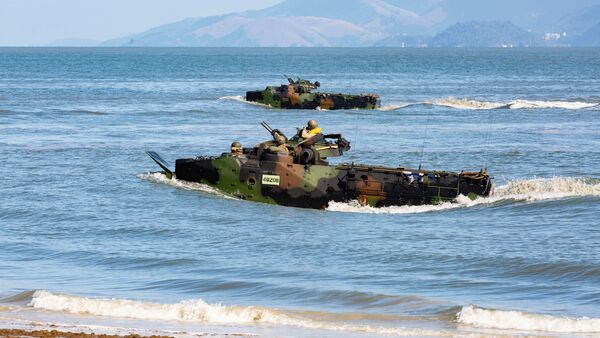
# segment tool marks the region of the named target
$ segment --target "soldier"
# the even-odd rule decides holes
[[[268,149],[269,152],[287,155],[289,155],[289,150],[286,145],[287,141],[286,137],[278,133],[276,133],[274,137],[274,138],[276,145],[269,146]]]
[[[317,121],[313,119],[312,119],[308,121],[307,126],[302,129],[300,135],[303,139],[307,139],[312,137],[320,133],[321,133],[321,129],[318,125]]]
[[[231,144],[231,155],[240,155],[243,153],[243,149],[241,143],[238,141],[236,141]]]

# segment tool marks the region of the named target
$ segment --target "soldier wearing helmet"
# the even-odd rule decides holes
[[[232,156],[236,155],[240,155],[243,154],[243,149],[241,143],[238,141],[236,141],[231,144],[231,154]]]
[[[287,147],[287,138],[279,133],[275,133],[274,136],[275,145],[273,145],[268,148],[269,152],[287,155],[289,155],[289,150]]]
[[[307,139],[312,137],[320,133],[321,133],[321,129],[318,125],[317,121],[313,119],[312,119],[307,122],[307,126],[306,126],[301,130],[300,137]]]

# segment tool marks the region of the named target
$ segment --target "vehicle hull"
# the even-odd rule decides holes
[[[362,109],[371,110],[380,107],[380,100],[378,95],[372,94],[357,95],[325,93],[314,93],[310,92],[302,93],[297,92],[288,88],[284,90],[276,87],[268,87],[264,90],[260,91],[248,91],[246,94],[246,100],[250,102],[255,102],[271,106],[275,108],[290,109],[322,109],[327,110],[350,109]]]
[[[337,165],[303,165],[292,162],[292,157],[266,153],[267,157],[260,160],[243,155],[214,157],[201,157],[193,159],[180,159],[176,161],[175,175],[177,179],[207,184],[233,196],[247,200],[296,207],[322,209],[327,207],[330,202],[342,202],[357,201],[361,204],[375,207],[432,204],[453,201],[461,194],[472,198],[489,195],[493,185],[492,180],[486,172],[465,172],[459,173],[366,166],[349,164]]]

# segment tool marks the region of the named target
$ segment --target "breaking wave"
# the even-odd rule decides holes
[[[28,305],[35,309],[64,312],[74,314],[161,321],[169,320],[218,324],[266,324],[298,327],[308,329],[315,329],[348,332],[361,332],[375,334],[384,334],[406,336],[432,336],[436,337],[453,336],[450,332],[413,328],[386,327],[365,325],[356,325],[341,323],[316,321],[274,309],[260,307],[228,306],[220,304],[209,304],[201,299],[188,300],[177,303],[165,304],[122,299],[99,299],[57,294],[48,291],[38,290],[33,295]]]
[[[311,319],[302,316],[303,312],[279,310],[272,308],[249,306],[232,306],[220,304],[210,304],[201,299],[194,299],[173,303],[159,303],[122,299],[101,299],[59,294],[43,290],[38,290],[32,293],[28,306],[34,309],[72,314],[157,321],[176,321],[214,324],[245,325],[262,324],[344,332],[349,332],[405,336],[425,336],[444,337],[457,336],[457,332],[433,329],[394,327],[338,322],[329,320]],[[600,333],[600,318],[587,318],[561,317],[507,310],[492,310],[470,305],[461,307],[458,313],[454,312],[455,316],[444,320],[452,321],[475,328],[549,332],[560,333]],[[470,334],[458,334],[458,336],[480,336],[475,333]]]
[[[457,322],[460,323],[481,328],[498,329],[508,329],[530,331],[541,331],[561,333],[595,333],[600,332],[600,318],[591,318],[583,317],[579,318],[567,317],[558,317],[547,315],[533,314],[517,311],[510,311],[492,310],[480,308],[473,306],[464,306],[457,315]]]
[[[429,101],[423,102],[428,105],[448,107],[459,109],[471,109],[475,110],[482,109],[490,109],[509,108],[509,105],[504,103],[490,102],[473,100],[457,98],[448,98],[440,99]]]
[[[514,201],[527,202],[587,196],[600,196],[600,180],[579,178],[569,178],[556,177],[546,179],[542,178],[515,180],[509,181],[506,185],[498,187],[491,196],[472,200],[465,196],[459,195],[454,202],[447,202],[436,205],[402,206],[394,206],[377,208],[373,207],[360,205],[358,201],[347,202],[330,202],[327,210],[331,211],[368,213],[377,214],[408,214],[447,210],[471,207],[481,205],[486,205],[509,201]]]
[[[423,102],[425,104],[448,107],[459,109],[483,110],[496,109],[567,109],[571,110],[586,109],[597,107],[600,105],[599,103],[595,103],[572,101],[540,101],[518,100],[507,102],[492,102],[473,100],[462,98],[446,98]]]
[[[514,109],[562,109],[573,110],[588,109],[595,110],[600,108],[600,104],[596,103],[572,101],[542,101],[516,100],[508,102],[502,102],[482,101],[463,98],[448,97],[450,98],[445,98],[416,103],[392,104],[383,106],[377,109],[383,111],[392,111],[415,106],[424,105],[446,107],[458,109],[471,110]]]

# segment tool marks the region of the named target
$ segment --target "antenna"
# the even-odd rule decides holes
[[[421,148],[421,153],[420,157],[419,170],[421,170],[423,161],[425,145],[428,135],[428,130],[430,126],[430,112],[428,109],[427,116],[427,122],[426,124],[424,136]]]

